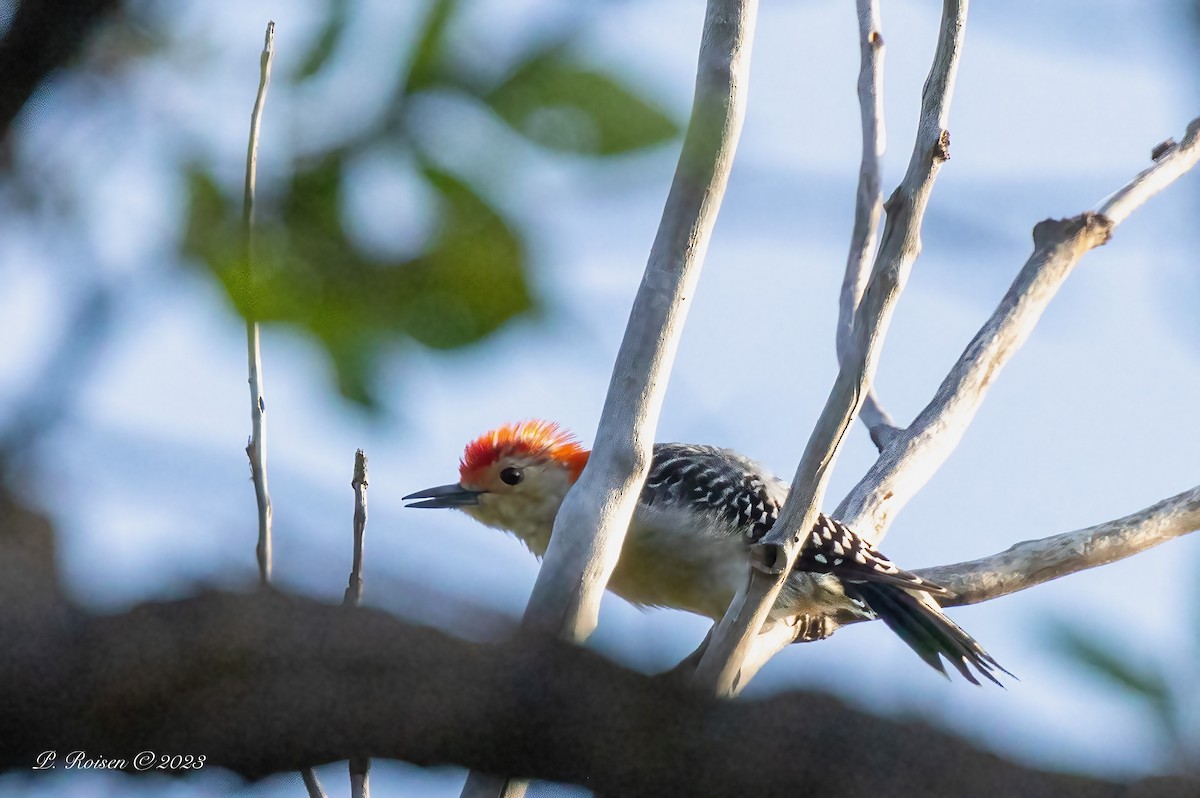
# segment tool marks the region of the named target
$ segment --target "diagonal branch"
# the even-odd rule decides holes
[[[919,252],[921,223],[939,166],[948,158],[948,112],[965,31],[967,0],[945,0],[939,37],[931,70],[924,88],[921,119],[907,175],[886,204],[887,219],[879,252],[856,319],[853,343],[840,364],[839,373],[801,459],[787,499],[772,529],[752,550],[752,567],[749,582],[736,596],[714,632],[696,670],[695,682],[723,696],[738,690],[740,668],[747,659],[802,546],[803,533],[814,525],[832,466],[845,435],[871,383],[880,350],[897,301]]]
[[[600,598],[615,564],[649,463],[656,424],[690,299],[694,292],[731,168],[743,118],[757,0],[709,0],[701,45],[693,110],[664,212],[618,355],[588,465],[566,498],[556,518],[553,534],[526,613],[527,626],[577,640],[586,639],[596,624]]]
[[[916,574],[949,589],[955,596],[937,601],[943,607],[981,603],[1042,584],[1049,581],[1127,558],[1166,542],[1200,530],[1200,485],[1130,515],[1078,530],[1016,544],[1002,552],[976,560],[914,570]],[[865,621],[863,617],[847,615],[823,616],[821,623],[826,637],[843,626]],[[760,650],[775,653],[792,640],[767,639],[760,642]]]
[[[616,564],[650,461],[656,426],[682,330],[728,180],[744,116],[757,0],[709,0],[704,20],[692,113],[665,208],[617,357],[589,462],[557,513],[551,540],[525,613],[525,627],[578,642],[586,639],[596,626],[601,598]],[[472,771],[462,794],[466,796],[522,795],[525,785]]]
[[[862,128],[862,154],[853,228],[845,275],[839,296],[839,315],[836,333],[836,352],[840,364],[847,358],[852,344],[858,308],[869,277],[876,248],[876,238],[882,210],[881,159],[886,147],[882,86],[884,49],[878,0],[858,0],[857,9],[861,63],[857,89],[860,105]],[[873,384],[870,384],[859,414],[877,447],[882,450],[896,431],[893,421],[879,401]]]
[[[1200,529],[1200,485],[1130,515],[1083,529],[1036,540],[1021,542],[998,554],[972,561],[918,570],[918,574],[943,586],[955,594],[954,598],[938,602],[944,606],[956,606],[978,603],[1032,587],[1057,578],[1117,561]]]
[[[928,405],[907,429],[901,432],[834,512],[836,516],[864,536],[878,543],[901,508],[922,488],[953,451],[979,408],[992,382],[1028,337],[1056,292],[1086,252],[1106,242],[1117,225],[1154,195],[1194,167],[1200,158],[1200,118],[1189,124],[1183,143],[1162,148],[1155,163],[1104,202],[1098,210],[1067,220],[1041,222],[1033,229],[1034,251],[997,308],[964,351]]]

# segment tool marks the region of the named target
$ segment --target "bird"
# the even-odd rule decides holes
[[[697,444],[655,443],[650,467],[608,589],[638,607],[671,607],[719,620],[749,573],[750,546],[762,539],[776,520],[790,487],[755,461],[729,449]],[[821,613],[869,620],[880,619],[928,665],[949,678],[943,659],[969,681],[979,686],[978,674],[1003,687],[996,673],[1011,675],[979,643],[945,614],[935,599],[953,596],[947,589],[899,567],[844,524],[821,513],[809,533],[770,616],[777,619],[813,614],[814,600]],[[467,443],[459,463],[459,482],[413,492],[402,499],[412,508],[454,508],[487,525],[513,534],[539,559],[546,553],[558,508],[586,465],[590,453],[573,434],[555,422],[533,419],[500,425]]]

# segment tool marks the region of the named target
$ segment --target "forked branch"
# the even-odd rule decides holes
[[[1085,252],[1107,241],[1114,227],[1140,205],[1194,167],[1200,158],[1200,122],[1198,118],[1189,125],[1183,141],[1155,148],[1155,163],[1102,203],[1099,210],[1066,220],[1041,222],[1034,228],[1034,251],[996,311],[972,341],[932,401],[908,429],[901,430],[863,480],[834,513],[863,536],[881,538],[896,511],[916,492],[952,451],[999,371],[1025,340],[1056,291]],[[948,606],[980,602],[1124,558],[1200,528],[1200,488],[1195,488],[1127,517],[1077,531],[1015,545],[1004,552],[974,561],[919,570],[918,574],[950,589],[957,596],[943,603]],[[777,625],[747,643],[738,676],[742,685],[773,655],[796,639],[799,627]],[[807,618],[808,623],[820,623],[825,634],[858,618]]]
[[[857,10],[860,53],[860,70],[857,87],[862,128],[862,152],[859,180],[856,194],[855,217],[845,274],[839,297],[839,315],[836,333],[836,353],[840,364],[848,357],[852,345],[857,313],[870,273],[876,250],[878,227],[882,212],[882,189],[881,160],[886,147],[886,140],[882,94],[882,74],[885,48],[878,0],[857,0]],[[868,387],[859,415],[880,451],[897,431],[891,418],[878,399],[873,382]]]
[[[1192,121],[1182,142],[1159,151],[1156,162],[1115,193],[1096,210],[1068,220],[1040,222],[1033,230],[1034,250],[1000,304],[966,348],[929,403],[909,427],[901,432],[833,514],[862,535],[878,543],[902,507],[924,486],[957,446],[996,377],[1029,336],[1053,297],[1085,253],[1107,241],[1117,226],[1134,210],[1195,166],[1200,156],[1200,118]]]
[[[878,255],[856,316],[851,344],[841,360],[839,373],[801,459],[788,498],[770,533],[752,549],[753,566],[747,587],[735,596],[724,618],[720,621],[696,670],[696,683],[721,695],[732,694],[739,684],[738,676],[795,561],[804,538],[800,531],[809,529],[816,520],[831,469],[845,435],[871,385],[879,353],[897,300],[920,249],[920,231],[925,209],[941,164],[948,158],[948,113],[963,42],[967,8],[967,0],[945,0],[934,62],[924,88],[921,118],[907,175],[887,203],[887,219]]]

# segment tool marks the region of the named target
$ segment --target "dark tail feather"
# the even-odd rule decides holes
[[[948,675],[941,658],[945,657],[970,683],[980,684],[969,666],[997,685],[1004,687],[992,672],[997,671],[1012,676],[966,632],[938,609],[929,606],[911,592],[890,584],[866,582],[844,582],[846,594],[862,601],[924,661],[944,675]]]

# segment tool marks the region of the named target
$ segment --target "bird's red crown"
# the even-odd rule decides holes
[[[589,452],[581,445],[574,435],[553,422],[534,419],[515,423],[509,423],[485,433],[467,445],[460,462],[460,477],[464,484],[470,481],[472,476],[489,467],[503,457],[517,455],[555,460],[566,466],[570,471],[573,479],[578,477],[587,461]]]

